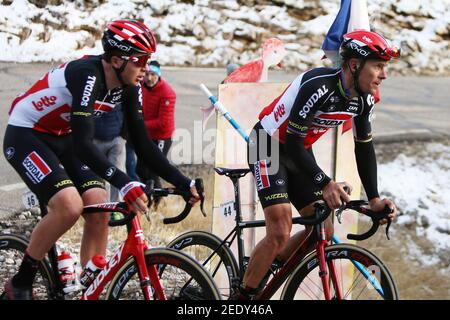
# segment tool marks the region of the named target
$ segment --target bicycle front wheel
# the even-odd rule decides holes
[[[6,234],[4,235],[0,235],[0,299],[7,299],[4,290],[5,283],[17,273],[24,256],[25,251],[28,245],[28,240],[19,236],[11,234]],[[35,300],[46,300],[54,298],[52,289],[54,286],[53,278],[51,275],[50,267],[47,262],[44,260],[39,263],[39,269],[33,285],[34,297]]]
[[[204,268],[211,274],[218,287],[223,299],[228,299],[232,292],[233,288],[233,282],[235,279],[239,279],[239,273],[237,263],[231,250],[221,239],[214,235],[207,232],[199,231],[192,231],[181,235],[176,238],[169,243],[168,247],[176,249],[188,254],[196,260],[201,263]]]
[[[326,247],[325,251],[331,295],[333,299],[337,299],[336,288],[339,287],[342,293],[342,299],[353,300],[398,300],[398,295],[396,285],[390,272],[383,262],[372,253],[365,249],[351,244],[339,244]],[[287,281],[280,299],[287,300],[302,299],[325,300],[321,279],[319,276],[319,262],[316,252],[306,257],[293,272]],[[336,280],[332,281],[330,268],[334,268],[336,276]]]
[[[220,294],[211,277],[208,272],[204,270],[200,264],[187,255],[174,249],[166,248],[152,248],[145,251],[145,259],[148,267],[154,265],[159,272],[160,280],[167,300],[220,300]],[[107,299],[136,300],[144,299],[144,294],[140,285],[140,280],[137,271],[137,267],[134,258],[130,258],[119,270],[111,282],[106,295]],[[158,299],[155,294],[153,299]]]

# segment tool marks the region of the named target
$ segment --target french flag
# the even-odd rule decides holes
[[[341,4],[340,9],[335,19],[328,32],[322,45],[322,49],[327,57],[338,67],[340,63],[339,50],[340,45],[343,39],[343,35],[349,32],[359,29],[370,30],[369,18],[367,9],[366,0],[341,0]]]
[[[339,67],[341,62],[339,54],[339,48],[343,39],[343,35],[349,32],[360,29],[370,30],[370,26],[366,0],[341,0],[341,4],[340,9],[323,42],[322,47],[326,57],[333,62],[334,67]],[[352,128],[352,121],[350,120],[344,123],[342,134]],[[379,93],[377,92],[375,99],[377,103],[379,100]]]

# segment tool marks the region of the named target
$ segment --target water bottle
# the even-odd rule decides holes
[[[80,276],[80,283],[83,289],[87,289],[91,284],[95,278],[101,271],[106,265],[107,263],[106,259],[101,255],[95,255],[89,260]]]
[[[77,291],[79,287],[77,283],[77,279],[75,270],[74,266],[74,262],[70,254],[66,251],[62,251],[60,255],[58,256],[57,261],[59,273],[60,280],[63,287],[63,291],[66,293]]]

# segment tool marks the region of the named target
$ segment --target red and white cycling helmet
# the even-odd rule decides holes
[[[156,40],[151,30],[142,22],[135,20],[116,20],[109,23],[108,24],[102,38],[103,51],[108,52],[112,50],[117,50],[128,56],[134,54],[150,54],[156,52]]]
[[[350,58],[357,58],[365,60],[368,59],[381,59],[387,61],[391,60],[393,58],[399,58],[401,53],[399,48],[390,45],[386,39],[379,34],[375,32],[364,30],[356,30],[343,35],[343,40],[340,47],[340,54],[344,60],[348,60]]]

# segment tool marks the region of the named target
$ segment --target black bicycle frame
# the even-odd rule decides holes
[[[236,220],[236,225],[224,239],[217,250],[210,255],[212,256],[221,247],[227,244],[231,246],[237,235],[238,259],[239,271],[240,279],[242,280],[245,272],[244,269],[244,248],[243,229],[262,227],[266,226],[266,220],[261,220],[243,221],[240,203],[240,196],[239,177],[229,177],[232,181],[234,189],[235,199],[234,205],[236,213],[235,222]],[[315,243],[316,239],[320,239],[321,231],[324,227],[323,222],[314,226],[315,228],[314,236],[309,238],[304,243],[307,248],[303,248],[303,244],[288,262],[279,272],[287,273],[285,277],[280,278],[281,281],[275,291],[277,290],[286,279],[289,274],[287,271],[291,270],[292,265],[298,263],[303,257],[297,254],[297,252],[302,252]],[[301,217],[296,217],[291,219],[293,224],[298,224]],[[298,256],[298,260],[293,258]]]

